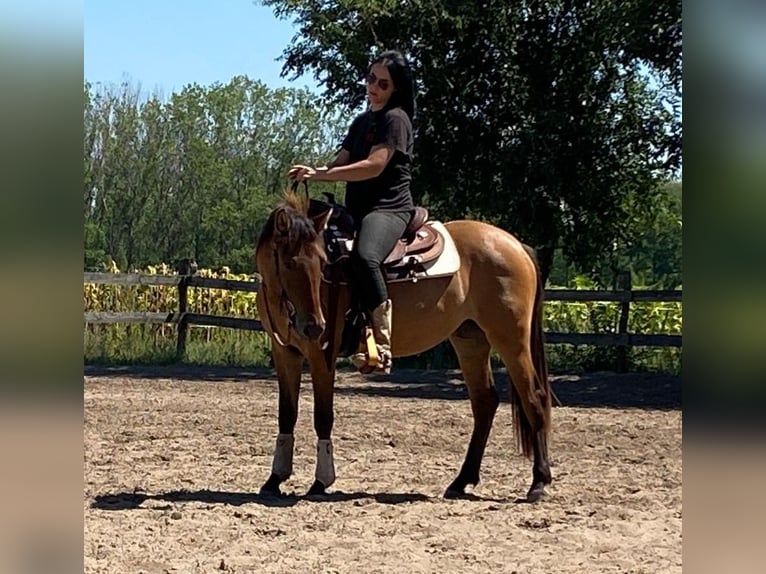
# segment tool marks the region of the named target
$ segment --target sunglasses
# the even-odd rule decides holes
[[[386,91],[388,90],[391,84],[390,80],[386,79],[378,78],[372,71],[367,75],[366,80],[367,84],[374,84],[378,86],[381,90]]]

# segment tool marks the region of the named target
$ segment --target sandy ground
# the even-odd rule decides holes
[[[528,574],[614,572],[651,574],[681,571],[682,523],[681,386],[679,377],[603,374],[551,377],[563,406],[554,409],[554,433],[551,445],[554,481],[545,500],[535,505],[518,502],[531,481],[531,463],[520,457],[514,445],[509,403],[500,404],[482,468],[482,480],[468,499],[444,500],[441,495],[462,463],[472,424],[470,405],[458,372],[398,371],[389,383],[345,372],[338,375],[334,439],[337,481],[320,501],[303,496],[313,480],[315,445],[310,384],[305,378],[296,437],[294,475],[282,488],[294,494],[278,501],[259,499],[258,489],[269,474],[276,430],[277,388],[272,373],[199,368],[109,369],[86,368],[84,441],[85,572],[90,573],[369,573],[515,572]],[[505,375],[496,373],[503,399],[508,397]]]

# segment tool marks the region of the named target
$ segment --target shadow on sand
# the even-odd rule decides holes
[[[682,389],[681,376],[657,373],[627,373],[600,372],[579,374],[552,374],[550,378],[554,392],[564,407],[595,407],[676,410],[681,408]],[[430,370],[394,369],[389,378],[370,374],[366,378],[354,371],[338,369],[336,392],[342,395],[355,395],[415,399],[468,400],[468,395],[459,370]],[[247,369],[228,367],[182,365],[113,367],[86,365],[85,376],[108,378],[166,379],[194,382],[249,382],[257,380],[277,381],[272,369]],[[509,402],[508,378],[503,368],[493,371],[501,401]]]
[[[171,508],[171,504],[147,507],[141,507],[147,500],[173,503],[198,502],[213,505],[241,506],[247,504],[254,504],[270,507],[290,507],[302,501],[323,502],[345,502],[359,500],[369,500],[382,504],[393,505],[418,502],[426,502],[433,499],[421,493],[391,493],[335,492],[319,495],[306,495],[286,494],[278,496],[254,493],[201,490],[194,491],[178,490],[157,494],[151,494],[140,492],[127,492],[96,495],[90,507],[94,509],[115,511],[140,509],[153,510],[166,510]]]

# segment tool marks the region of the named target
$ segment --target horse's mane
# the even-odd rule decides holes
[[[299,212],[303,215],[307,215],[309,206],[309,198],[305,195],[298,194],[291,190],[287,190],[283,192],[282,199],[279,205],[283,206],[290,207]]]
[[[297,194],[290,190],[286,190],[283,194],[281,199],[269,216],[258,240],[256,250],[260,250],[263,245],[275,238],[275,222],[277,214],[281,212],[288,214],[291,220],[289,235],[285,239],[288,244],[297,246],[309,241],[313,241],[318,237],[312,221],[308,217],[309,200],[306,196]]]

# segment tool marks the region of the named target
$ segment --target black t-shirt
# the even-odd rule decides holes
[[[372,147],[379,144],[384,144],[394,148],[393,155],[381,174],[375,178],[356,182],[348,182],[346,186],[346,206],[357,222],[372,211],[379,210],[394,211],[414,209],[410,188],[413,151],[413,131],[410,119],[402,109],[396,108],[374,112],[370,110],[362,113],[354,119],[342,144],[342,148],[347,149],[350,155],[350,164],[367,158]]]

